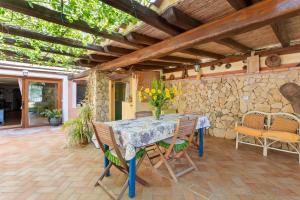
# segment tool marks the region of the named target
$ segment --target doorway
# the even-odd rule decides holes
[[[125,83],[121,82],[116,82],[115,85],[115,120],[122,120],[122,102],[125,101],[126,85]]]
[[[22,79],[11,77],[0,77],[0,129],[21,127],[22,122]]]
[[[48,118],[42,114],[47,110],[61,109],[62,105],[62,86],[60,80],[37,79],[33,79],[27,78],[29,79],[25,79],[24,108],[24,127],[31,127],[47,125],[49,124]]]

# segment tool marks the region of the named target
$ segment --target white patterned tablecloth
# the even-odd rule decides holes
[[[147,117],[135,119],[106,122],[104,123],[112,127],[118,144],[125,150],[125,159],[128,160],[134,158],[136,152],[136,148],[155,143],[161,140],[172,137],[176,127],[176,123],[178,118],[187,117],[198,117],[198,122],[196,128],[197,129],[210,127],[210,122],[206,116],[189,115],[177,114],[171,114],[167,115],[162,115],[160,120],[157,120],[153,117]],[[93,141],[95,142],[95,136],[93,136]],[[95,144],[97,146],[99,144]]]

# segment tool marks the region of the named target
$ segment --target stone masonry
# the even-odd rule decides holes
[[[108,121],[109,109],[109,80],[107,76],[103,73],[99,71],[93,70],[89,76],[88,85],[88,101],[92,108],[94,120],[99,121]]]
[[[169,107],[176,108],[181,112],[195,112],[203,114],[209,117],[212,126],[209,130],[209,134],[218,137],[231,139],[235,138],[234,125],[237,120],[240,120],[244,113],[254,110],[269,112],[285,112],[294,113],[293,109],[289,102],[283,97],[279,91],[280,86],[288,82],[293,82],[300,85],[300,69],[298,68],[286,71],[276,72],[266,72],[257,74],[245,75],[233,75],[214,78],[205,78],[201,80],[178,80],[166,82],[167,84],[176,85],[181,92],[176,98],[174,102],[169,105]]]

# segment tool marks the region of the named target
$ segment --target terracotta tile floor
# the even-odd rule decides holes
[[[173,183],[170,179],[159,175],[167,171],[162,168],[158,173],[150,167],[149,160],[145,161],[139,172],[151,185],[150,187],[143,187],[137,184],[137,199],[154,200],[169,199],[176,200],[193,199],[248,200],[300,200],[300,166],[297,161],[297,157],[293,155],[270,151],[268,158],[263,158],[261,150],[254,147],[242,145],[237,152],[234,148],[234,141],[226,140],[206,136],[205,150],[205,157],[200,160],[195,151],[190,154],[200,170],[195,171],[180,178],[178,184]],[[24,199],[33,200],[37,199],[46,200],[54,199],[71,200],[83,199],[88,200],[104,200],[109,198],[99,187],[95,188],[94,184],[103,168],[102,154],[91,145],[81,149],[75,149],[65,148],[66,136],[57,129],[40,128],[38,129],[26,130],[26,134],[20,135],[14,135],[12,131],[8,134],[0,133],[0,199],[7,200],[13,199],[18,200]],[[117,171],[112,169],[112,176],[106,180],[106,185],[118,192],[126,178]],[[178,163],[175,167],[179,168],[182,164]],[[23,131],[13,131],[18,134]],[[29,134],[31,130],[35,134]],[[124,199],[128,199],[126,194]],[[177,161],[182,163],[184,160]]]

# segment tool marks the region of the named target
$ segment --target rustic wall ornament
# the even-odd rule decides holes
[[[244,65],[243,68],[243,70],[247,70],[247,65]]]
[[[286,83],[280,87],[280,92],[291,104],[294,110],[294,112],[300,114],[300,86],[294,83]]]
[[[174,80],[175,78],[174,74],[171,74],[169,78],[169,80]]]
[[[211,71],[215,70],[215,66],[213,64],[211,67],[210,65],[210,70],[213,70]]]
[[[226,69],[229,69],[233,66],[229,63],[227,63],[225,66]]]
[[[279,67],[281,64],[281,60],[280,56],[276,54],[271,54],[273,55],[269,55],[266,59],[265,62],[266,66],[271,67]]]

